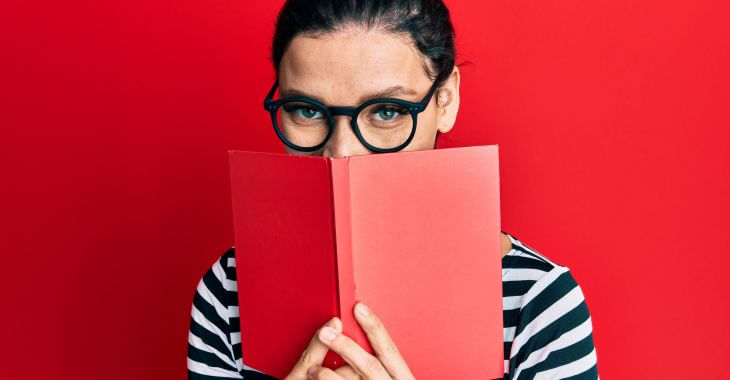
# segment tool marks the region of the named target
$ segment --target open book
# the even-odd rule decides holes
[[[283,379],[301,355],[316,330],[335,315],[343,321],[343,332],[371,353],[372,349],[352,313],[355,302],[364,301],[382,320],[414,375],[420,379],[486,379],[503,377],[503,344],[498,147],[492,145],[331,158],[229,150],[243,362],[249,367]],[[347,363],[330,351],[323,365],[334,368]]]

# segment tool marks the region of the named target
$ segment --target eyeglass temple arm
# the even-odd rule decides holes
[[[265,99],[264,100],[263,105],[264,103],[264,109],[268,110],[269,108],[268,104],[272,99],[276,89],[278,86],[278,79],[277,79],[267,94]]]
[[[430,100],[433,95],[437,89],[438,87],[438,82],[434,82],[431,87],[431,88],[424,98],[422,99],[420,103],[425,106]]]

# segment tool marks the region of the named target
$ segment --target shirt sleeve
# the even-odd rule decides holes
[[[242,379],[240,359],[236,360],[234,353],[234,343],[231,338],[231,318],[233,313],[237,317],[238,307],[233,305],[231,291],[235,297],[235,282],[231,282],[227,277],[225,268],[229,257],[233,255],[231,249],[210,267],[198,284],[193,301],[188,339],[187,367],[189,380],[238,379]]]
[[[515,334],[510,353],[508,379],[598,379],[597,360],[592,333],[592,321],[582,291],[566,267],[557,266],[546,274],[531,287],[525,295],[521,304]]]
[[[241,346],[240,319],[238,300],[235,258],[235,252],[233,247],[227,251],[211,266],[198,283],[193,301],[188,339],[187,367],[189,380],[243,379],[250,380],[271,380],[275,378],[247,366],[243,362]]]

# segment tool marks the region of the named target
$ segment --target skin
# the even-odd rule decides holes
[[[416,102],[425,96],[433,82],[424,68],[425,60],[406,37],[378,30],[365,30],[355,26],[317,36],[303,34],[294,38],[281,59],[278,76],[281,97],[303,95],[316,99],[329,106],[356,106],[373,97],[393,97]],[[377,315],[360,301],[353,311],[356,319],[365,332],[376,354],[372,355],[342,333],[342,323],[335,317],[317,331],[286,379],[291,380],[318,379],[415,379],[406,362]],[[455,66],[450,76],[435,94],[425,111],[419,114],[418,125],[415,137],[402,151],[434,149],[437,130],[444,134],[453,128],[458,110],[460,77],[459,69]],[[335,116],[335,128],[333,134],[324,147],[316,152],[300,152],[284,146],[289,155],[312,155],[336,158],[373,153],[360,143],[350,126],[350,118],[346,116]],[[333,371],[320,365],[329,349],[339,354],[348,364]],[[509,238],[502,233],[502,256],[512,248]]]

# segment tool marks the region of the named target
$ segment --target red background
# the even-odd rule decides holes
[[[185,377],[186,338],[194,286],[213,260],[233,243],[226,150],[233,148],[282,152],[260,104],[274,77],[267,55],[279,2],[158,0],[48,2],[9,0],[0,5],[0,129],[0,184],[2,313],[2,378],[144,379]],[[601,378],[724,378],[730,338],[728,291],[730,187],[730,31],[726,1],[449,1],[458,35],[459,61],[464,61],[461,111],[448,145],[500,144],[504,229],[558,262],[569,265],[584,289],[593,318]]]

